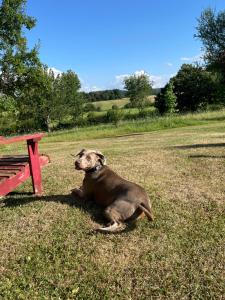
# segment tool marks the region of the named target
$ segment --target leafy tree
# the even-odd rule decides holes
[[[211,73],[200,66],[196,65],[187,64],[183,64],[175,77],[172,78],[171,81],[173,85],[173,90],[177,98],[177,107],[179,111],[195,111],[200,108],[202,108],[216,100],[215,99],[216,85],[215,77]]]
[[[197,32],[195,37],[199,38],[202,42],[204,47],[205,53],[204,57],[206,61],[208,66],[222,74],[223,79],[223,83],[225,83],[225,10],[218,12],[218,14],[210,8],[204,10],[198,20]]]
[[[26,0],[3,0],[0,9],[0,90],[6,95],[17,97],[21,94],[21,90],[29,75],[30,70],[41,66],[38,56],[38,47],[36,46],[32,49],[28,51],[27,44],[27,40],[23,32],[24,27],[25,29],[30,30],[34,27],[36,22],[34,18],[26,15],[25,10]]]
[[[67,72],[63,73],[56,78],[55,87],[55,96],[57,99],[57,105],[60,111],[60,117],[61,119],[69,115],[73,117],[74,121],[83,113],[85,100],[81,92],[80,94],[79,90],[81,86],[80,81],[77,75],[73,71],[69,70]]]
[[[19,115],[19,120],[20,126],[22,131],[40,130],[46,130],[50,131],[50,124],[52,120],[58,115],[59,111],[54,93],[54,76],[53,72],[48,70],[47,66],[42,66],[37,68],[33,68],[29,73],[20,95],[17,100],[17,103],[20,114]]]
[[[149,79],[149,76],[146,74],[143,74],[139,75],[133,75],[129,77],[125,78],[124,82],[128,97],[130,97],[130,102],[132,107],[137,107],[140,111],[143,110],[146,105],[145,104],[147,100],[147,96],[151,94],[152,88],[152,84]]]
[[[176,110],[177,102],[177,98],[173,90],[174,89],[173,84],[171,81],[161,90],[160,94],[159,94],[156,96],[155,105],[161,115],[162,114],[168,113],[170,114],[174,113]]]
[[[43,65],[40,61],[38,55],[38,48],[36,45],[33,49],[29,50],[27,46],[27,40],[24,34],[24,29],[32,29],[36,23],[35,19],[27,15],[25,11],[26,5],[26,0],[3,0],[0,6],[0,93],[8,98],[3,98],[7,105],[9,99],[14,98],[17,111],[18,125],[22,131],[43,130],[50,130],[51,124],[54,120],[58,121],[68,116],[76,120],[82,112],[83,108],[83,98],[78,91],[80,87],[80,82],[76,74],[72,71],[68,71],[55,79],[53,72],[48,70],[47,66]]]
[[[15,100],[11,97],[3,95],[1,95],[0,98],[0,135],[2,135],[6,134],[10,132],[9,123],[12,131],[12,130],[15,132],[17,128],[17,119],[18,113],[16,104]]]

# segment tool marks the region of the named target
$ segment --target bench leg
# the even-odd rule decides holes
[[[33,140],[28,140],[27,143],[29,156],[30,170],[31,175],[32,179],[33,189],[34,193],[40,195],[42,194],[42,187],[41,170],[39,158],[38,146],[38,142]]]

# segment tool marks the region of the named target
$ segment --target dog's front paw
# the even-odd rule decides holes
[[[71,190],[71,194],[75,197],[77,197],[82,198],[83,196],[83,191],[81,189],[77,188]]]

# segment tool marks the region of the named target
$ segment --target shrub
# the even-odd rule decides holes
[[[177,102],[177,98],[173,90],[173,83],[171,82],[169,82],[156,97],[155,104],[155,106],[158,110],[160,114],[164,114],[167,113],[171,114],[175,112],[176,110]]]
[[[119,108],[117,104],[113,104],[112,107],[112,109],[118,109]]]
[[[112,123],[116,126],[118,126],[119,122],[123,119],[124,115],[124,112],[120,109],[116,108],[118,109],[112,109],[108,110],[106,117],[106,119],[107,121]]]
[[[92,103],[87,103],[84,107],[84,111],[87,112],[95,111],[96,109],[95,105]]]

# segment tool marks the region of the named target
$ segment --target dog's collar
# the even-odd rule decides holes
[[[97,165],[97,166],[86,171],[85,172],[85,173],[90,174],[98,171],[104,166],[100,165]]]

